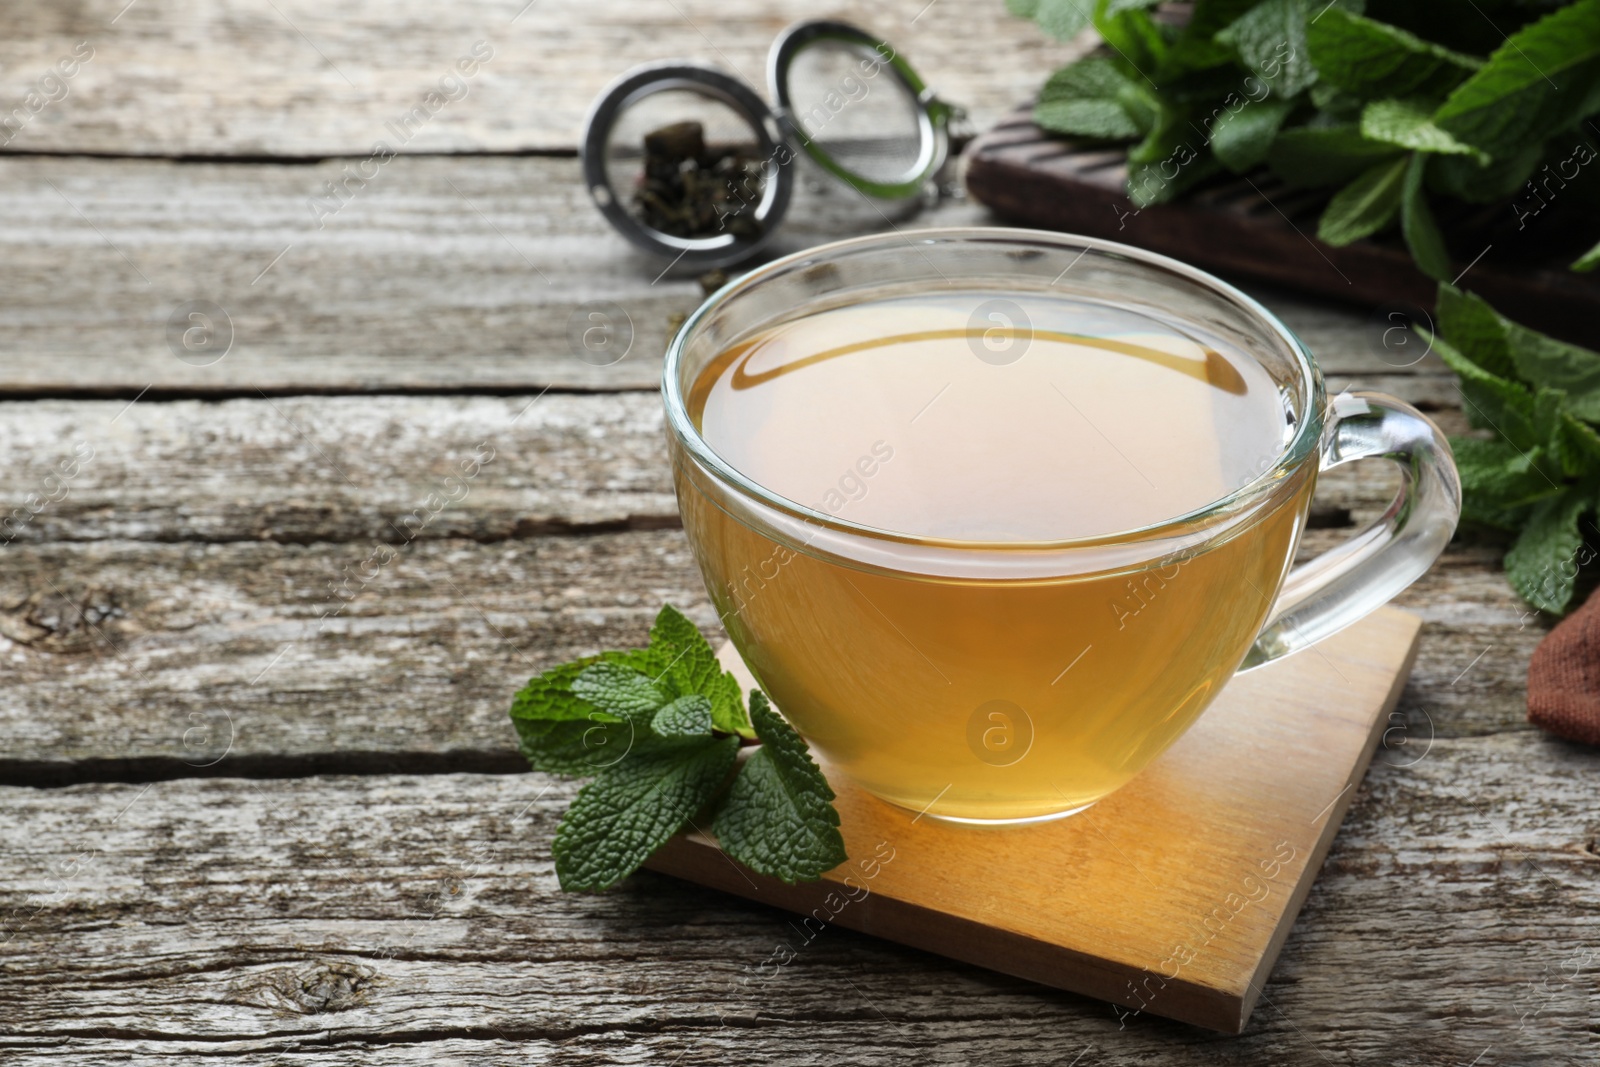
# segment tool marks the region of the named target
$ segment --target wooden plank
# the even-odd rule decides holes
[[[1600,907],[1595,870],[1597,754],[1521,732],[1441,742],[1413,767],[1373,766],[1244,1036],[1226,1042],[1144,1015],[1120,1023],[1109,1007],[830,927],[806,940],[781,913],[645,873],[608,895],[576,897],[555,890],[548,840],[573,787],[538,776],[321,777],[265,782],[229,779],[0,791],[6,864],[1,871],[0,1044],[8,1063],[151,1063],[186,1053],[242,1062],[344,1062],[375,1054],[400,1062],[553,1062],[863,1064],[1004,1062],[1194,1064],[1198,1055],[1243,1063],[1471,1063],[1568,1063],[1591,1062]],[[778,967],[785,945],[797,958]]]
[[[354,0],[232,0],[224,4],[194,5],[178,0],[93,0],[67,8],[18,8],[0,48],[10,112],[58,62],[80,56],[63,97],[15,120],[10,150],[148,155],[367,156],[379,140],[403,152],[570,151],[577,147],[583,116],[603,86],[640,62],[679,58],[715,63],[765,91],[766,54],[776,34],[788,23],[825,14],[852,19],[885,39],[947,97],[968,107],[977,123],[986,126],[1038,86],[1051,70],[1084,50],[1050,41],[1033,23],[1011,17],[987,0],[898,0],[834,3],[825,12],[799,0],[750,0],[732,7],[709,0],[614,0],[602,5],[573,0],[465,0],[441,6],[408,0],[381,6]],[[462,78],[456,64],[464,59],[476,71]],[[985,47],[970,47],[976,31]],[[426,112],[403,122],[420,105]]]
[[[514,732],[505,714],[511,695],[528,677],[558,662],[612,647],[642,645],[661,602],[674,602],[706,626],[715,620],[680,530],[576,537],[537,537],[493,544],[454,540],[297,545],[99,542],[82,545],[11,546],[0,585],[0,715],[7,737],[0,780],[58,780],[62,777],[305,773],[441,767],[504,771],[518,769]]]
[[[339,542],[458,538],[487,542],[538,535],[678,525],[660,401],[652,391],[604,395],[287,397],[214,401],[0,401],[0,543],[90,540]],[[1372,521],[1390,504],[1398,480],[1382,465],[1360,464],[1330,470],[1319,484],[1312,525],[1339,529]],[[1465,428],[1458,413],[1445,413],[1446,426]]]
[[[615,390],[655,388],[670,325],[703,299],[695,278],[631,250],[584,198],[573,159],[394,159],[348,206],[319,230],[309,200],[343,165],[174,164],[162,161],[0,158],[0,213],[15,222],[0,232],[0,284],[10,297],[0,312],[0,396],[227,396],[307,392]],[[1459,405],[1455,381],[1432,354],[1414,365],[1383,347],[1366,309],[1333,306],[1261,287],[1251,287],[1314,349],[1334,391],[1351,384],[1381,388],[1430,407]],[[214,363],[211,349],[179,356],[167,324],[181,307],[202,299],[223,308],[231,325],[231,348]],[[801,200],[783,234],[780,253],[864,231],[865,220]],[[615,364],[583,347],[581,328],[598,301],[613,305],[619,344],[631,330],[632,345]],[[898,226],[969,225],[993,221],[976,203],[948,202]]]
[[[1298,654],[1231,681],[1191,729],[1157,761],[1118,791],[1068,819],[994,832],[940,821],[940,795],[916,812],[889,806],[835,772],[830,774],[847,849],[857,860],[827,873],[819,883],[792,886],[736,867],[712,837],[696,830],[680,836],[647,861],[652,869],[797,912],[805,929],[833,923],[1121,1005],[1132,1016],[1147,1012],[1230,1034],[1243,1030],[1339,825],[1409,673],[1421,619],[1387,607],[1318,645],[1318,654]],[[757,684],[731,643],[718,656],[749,688]]]
[[[0,540],[21,543],[89,540],[343,542],[389,542],[465,538],[486,543],[543,534],[677,526],[678,515],[666,452],[661,401],[653,391],[605,395],[289,397],[220,401],[37,401],[0,403],[0,419],[9,429],[0,441]]]
[[[610,396],[480,397],[281,398],[219,402],[30,401],[1,407],[10,431],[0,444],[10,543],[0,581],[0,715],[6,726],[5,774],[34,777],[193,774],[227,749],[231,761],[209,773],[268,773],[285,767],[370,769],[398,759],[431,766],[516,767],[502,708],[522,678],[566,657],[640,642],[656,605],[668,598],[713,620],[676,520],[654,396],[642,393]],[[1401,601],[1430,622],[1395,743],[1521,724],[1521,672],[1544,627],[1504,583],[1493,547],[1458,549]],[[1317,497],[1324,522],[1366,523],[1385,507],[1394,487],[1381,466],[1360,463],[1332,472]],[[496,452],[474,478],[451,482],[486,439]],[[1304,551],[1321,551],[1349,534],[1344,527],[1310,531]],[[80,440],[96,450],[70,480],[58,476]],[[372,684],[375,662],[406,678],[406,693]],[[580,540],[550,534],[607,529],[637,532]],[[277,685],[289,685],[300,710],[289,716]]]
[[[108,390],[130,397],[145,389],[194,394],[341,390],[502,390],[647,388],[658,378],[670,316],[691,311],[702,296],[692,277],[656,279],[664,266],[629,251],[581,194],[576,160],[417,160],[394,160],[359,198],[319,230],[308,200],[339,167],[177,165],[167,162],[16,160],[0,163],[7,215],[33,221],[4,235],[5,282],[16,285],[2,321],[10,339],[0,359],[0,386],[6,393],[74,395]],[[221,307],[232,327],[231,345],[220,360],[182,354],[167,334],[175,310],[200,299]],[[607,363],[568,341],[570,320],[598,300],[622,307],[618,343],[633,342],[621,362]]]
[[[681,530],[659,530],[572,537],[541,536],[495,543],[418,539],[385,555],[386,543],[140,543],[121,541],[8,546],[0,576],[0,718],[7,744],[0,754],[0,782],[139,780],[197,774],[369,773],[386,768],[516,770],[515,737],[504,714],[511,694],[530,674],[601,648],[641,646],[660,603],[675,602],[715,637],[715,619]],[[1546,626],[1509,589],[1490,550],[1456,550],[1398,602],[1426,619],[1419,664],[1382,758],[1405,761],[1441,737],[1531,728],[1522,721],[1526,659]],[[1334,542],[1349,531],[1318,531]]]

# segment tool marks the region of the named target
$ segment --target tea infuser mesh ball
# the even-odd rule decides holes
[[[869,196],[893,201],[917,197],[943,164],[949,149],[948,128],[953,109],[939,100],[891,45],[847,23],[819,20],[792,25],[776,42],[769,56],[769,86],[794,143],[826,172]]]
[[[596,102],[588,117],[582,151],[585,181],[595,202],[612,225],[640,247],[668,258],[707,268],[729,265],[752,254],[771,239],[788,204],[792,182],[792,153],[768,108],[747,85],[714,68],[692,63],[663,63],[635,68],[611,85]]]
[[[960,112],[938,100],[893,47],[846,23],[810,20],[791,27],[778,38],[769,54],[768,75],[777,110],[770,110],[750,86],[712,67],[686,61],[649,64],[629,71],[604,91],[588,115],[581,150],[586,185],[604,216],[633,243],[663,257],[705,269],[730,266],[751,256],[772,239],[791,198],[796,154],[802,151],[829,175],[869,198],[879,216],[889,218],[880,205],[889,202],[913,209],[949,155],[949,121]]]

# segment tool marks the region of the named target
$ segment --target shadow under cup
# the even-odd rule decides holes
[[[713,602],[735,645],[766,692],[827,766],[890,803],[938,818],[988,823],[1046,819],[1081,810],[1130,780],[1188,728],[1241,665],[1254,666],[1326,636],[1383,603],[1425,570],[1455,527],[1448,449],[1423,417],[1386,397],[1325,426],[1322,378],[1304,345],[1256,302],[1211,276],[1160,256],[1099,240],[1023,230],[974,228],[883,235],[829,245],[773,262],[719,291],[685,324],[668,351],[663,386],[676,488],[684,525]],[[1199,510],[1122,534],[1046,542],[945,541],[862,526],[773,493],[734,468],[701,437],[689,399],[708,364],[753,334],[823,311],[941,290],[1023,300],[1034,294],[1136,312],[1260,365],[1282,398],[1287,444],[1237,490]],[[1400,460],[1406,486],[1385,520],[1286,580],[1315,484],[1320,450],[1323,466],[1371,454]]]

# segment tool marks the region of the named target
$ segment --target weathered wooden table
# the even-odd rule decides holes
[[[698,303],[698,282],[630,253],[580,194],[573,150],[583,108],[609,77],[641,59],[698,55],[760,79],[765,46],[787,21],[816,12],[797,0],[479,0],[454,5],[295,0],[91,0],[73,5],[4,5],[0,259],[6,341],[0,348],[0,836],[0,1063],[152,1063],[177,1055],[240,1063],[1009,1063],[1580,1064],[1600,1059],[1599,755],[1545,738],[1522,720],[1526,660],[1547,627],[1506,586],[1496,544],[1463,538],[1401,602],[1427,619],[1420,660],[1400,708],[1245,1036],[1226,1039],[1145,1016],[1122,1029],[1110,1008],[834,928],[770,982],[742,980],[791,931],[784,915],[650,873],[603,897],[559,893],[548,842],[571,785],[524,772],[503,709],[528,674],[592,649],[640,643],[656,606],[668,599],[714,621],[675,516],[654,389],[669,319]],[[987,0],[886,0],[854,10],[986,124],[1069,54]],[[1452,380],[1431,357],[1408,367],[1371,340],[1367,312],[1255,289],[1317,349],[1330,380],[1393,390],[1461,429]],[[1319,551],[1377,513],[1394,487],[1360,464],[1325,480],[1306,551]],[[632,347],[619,363],[594,366],[569,334],[593,301],[616,303],[631,321]],[[982,211],[957,202],[908,225],[979,221]],[[194,301],[211,302],[212,332],[181,339]],[[797,211],[788,245],[826,238]],[[440,83],[467,56],[475,73]]]

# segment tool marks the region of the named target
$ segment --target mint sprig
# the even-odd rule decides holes
[[[1315,68],[1319,81],[1363,101],[1379,97],[1409,97],[1440,98],[1481,68],[1481,61],[1429,42],[1399,27],[1334,7],[1307,25],[1306,39],[1311,65]]]
[[[1569,127],[1597,108],[1593,93],[1600,78],[1600,1],[1581,0],[1533,21],[1505,40],[1491,55],[1486,63],[1444,101],[1435,118],[1438,124],[1456,136],[1499,158]]]
[[[734,737],[716,737],[709,733],[700,736],[652,737],[640,739],[620,763],[605,770],[579,792],[557,829],[552,848],[561,888],[574,891],[608,889],[635,870],[709,800],[734,766],[739,742]]]
[[[713,831],[726,852],[741,863],[790,883],[812,880],[844,859],[838,816],[832,805],[835,796],[809,755],[803,740],[772,710],[760,690],[751,693],[751,716],[762,744],[746,762],[714,820]]]
[[[1033,116],[1044,129],[1098,141],[1129,142],[1127,193],[1136,208],[1170,200],[1220,169],[1245,174],[1263,163],[1289,185],[1334,190],[1317,229],[1322,240],[1339,246],[1398,226],[1420,269],[1440,281],[1458,276],[1429,200],[1443,198],[1481,204],[1523,197],[1520,214],[1541,210],[1559,172],[1563,211],[1600,222],[1596,177],[1579,166],[1600,149],[1600,0],[1497,7],[1494,32],[1425,5],[1394,5],[1345,0],[1211,0],[1159,10],[1148,0],[1007,0],[1007,7],[1057,37],[1070,36],[1091,22],[1108,47],[1056,71],[1043,87]],[[1600,245],[1571,262],[1575,271],[1600,267]]]
[[[519,735],[521,751],[535,770],[594,779],[580,790],[559,825],[552,847],[559,882],[566,890],[604,890],[620,882],[701,812],[729,855],[758,872],[789,882],[814,880],[847,859],[830,788],[797,733],[773,711],[762,692],[752,691],[748,713],[733,674],[722,670],[713,650],[693,624],[669,604],[656,616],[648,648],[604,653],[554,668],[530,680],[514,698],[510,714]],[[736,760],[742,743],[761,742],[741,767]]]
[[[756,737],[744,707],[737,681],[732,674],[722,670],[714,652],[694,624],[669,604],[660,611],[650,632],[650,645],[646,653],[652,658],[652,664],[659,663],[666,682],[678,694],[701,694],[710,701],[713,724],[718,730],[752,740]]]
[[[1522,597],[1539,609],[1560,615],[1571,604],[1584,541],[1581,520],[1600,508],[1600,435],[1591,423],[1600,422],[1600,354],[1541,335],[1501,316],[1478,297],[1443,284],[1438,295],[1439,336],[1432,337],[1433,350],[1460,376],[1464,406],[1470,422],[1485,434],[1450,440],[1464,489],[1463,517],[1478,523],[1519,532],[1505,559],[1507,578]]]

